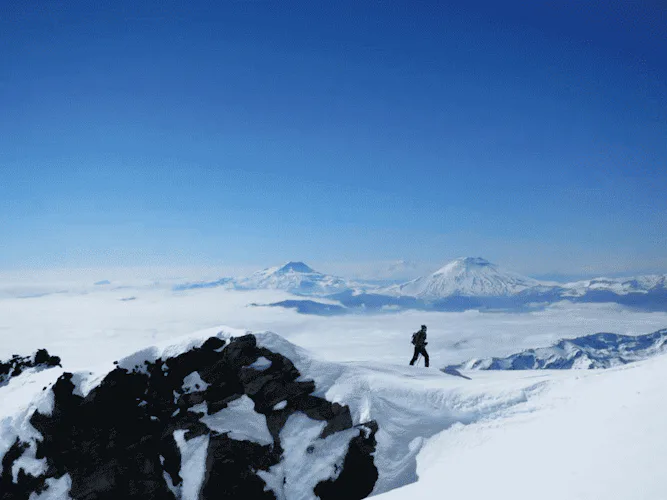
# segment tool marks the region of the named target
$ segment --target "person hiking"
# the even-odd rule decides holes
[[[411,341],[414,346],[414,354],[412,359],[410,362],[411,367],[415,363],[420,355],[424,356],[425,367],[429,367],[429,356],[425,348],[427,344],[426,339],[427,335],[426,332],[427,328],[426,325],[421,325],[421,329],[417,332],[412,334],[412,341]]]

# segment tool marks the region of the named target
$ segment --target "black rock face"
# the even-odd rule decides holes
[[[54,404],[50,416],[35,412],[29,421],[43,438],[32,443],[17,441],[4,457],[0,474],[0,500],[28,499],[31,493],[45,490],[47,478],[61,478],[67,473],[71,481],[70,495],[74,500],[137,499],[178,499],[185,478],[180,476],[182,456],[173,432],[183,430],[185,442],[200,436],[208,436],[203,483],[198,496],[202,499],[245,498],[250,499],[276,499],[274,491],[268,488],[258,471],[266,471],[283,461],[285,451],[279,435],[289,417],[296,412],[326,423],[319,439],[353,427],[349,408],[313,395],[315,382],[297,380],[301,375],[289,359],[259,346],[254,335],[247,335],[228,342],[214,336],[201,345],[175,357],[148,362],[131,370],[117,367],[84,397],[77,392],[70,373],[63,374],[51,388]],[[361,499],[371,493],[378,476],[374,463],[376,423],[370,422],[357,427],[358,434],[351,439],[347,453],[340,465],[336,464],[330,478],[314,486],[314,493],[321,498]],[[201,421],[203,414],[213,415],[244,395],[254,402],[254,411],[265,416],[273,444],[264,445],[251,441],[233,439],[229,434],[215,431]],[[30,445],[36,448],[35,458],[45,459],[46,471],[37,478],[23,473],[13,482],[12,468]],[[204,385],[191,390],[184,387],[184,379],[196,371]],[[251,367],[261,356],[269,361],[260,368]]]
[[[60,358],[57,356],[51,356],[46,349],[39,349],[31,356],[22,357],[16,354],[10,359],[4,362],[0,361],[0,387],[4,385],[13,377],[20,375],[25,370],[29,368],[38,368],[43,369],[60,366]]]

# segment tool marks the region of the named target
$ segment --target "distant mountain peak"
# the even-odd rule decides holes
[[[431,300],[453,296],[507,296],[512,295],[537,284],[536,280],[499,269],[496,265],[481,257],[461,257],[450,262],[434,273],[429,276],[425,276],[399,286],[397,289],[399,293]]]
[[[479,268],[490,267],[494,268],[496,266],[487,260],[481,257],[460,257],[450,262],[434,273],[434,275],[456,272]]]
[[[470,266],[486,266],[493,265],[487,260],[481,257],[463,257],[465,258],[456,259],[464,263],[465,265]]]
[[[279,268],[276,272],[281,273],[293,272],[302,273],[314,273],[315,271],[310,267],[304,263],[300,261],[290,261]]]

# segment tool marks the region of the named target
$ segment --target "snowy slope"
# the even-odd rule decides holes
[[[667,351],[667,328],[650,334],[633,336],[608,333],[599,333],[571,339],[564,339],[550,347],[526,350],[503,358],[474,359],[452,367],[457,369],[470,370],[523,370],[546,369],[566,369],[573,368],[577,369],[608,368],[644,359]]]
[[[602,371],[514,372],[474,372],[472,383],[479,384],[495,379],[498,383],[511,373],[534,378],[540,372],[551,379],[543,391],[530,396],[524,405],[515,406],[499,418],[488,419],[466,426],[454,426],[429,440],[417,457],[419,482],[380,496],[381,500],[439,500],[443,498],[518,500],[661,500],[667,497],[667,486],[664,481],[664,465],[667,461],[667,434],[664,423],[667,405],[664,395],[664,382],[667,377],[667,355],[638,363]],[[562,378],[553,378],[556,374],[565,374]]]
[[[388,293],[412,296],[432,300],[453,296],[488,297],[500,297],[514,294],[538,284],[538,282],[530,278],[502,270],[495,265],[480,257],[467,257],[457,259],[449,263],[431,275],[418,278],[410,282],[387,289]]]

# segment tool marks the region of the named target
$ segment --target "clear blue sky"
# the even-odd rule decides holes
[[[437,263],[461,255],[480,255],[526,273],[638,270],[667,270],[667,9],[663,1],[538,2],[529,2],[390,2],[180,2],[2,2],[0,25],[0,268],[163,264],[276,263],[292,258],[313,262],[357,262],[400,258]]]

